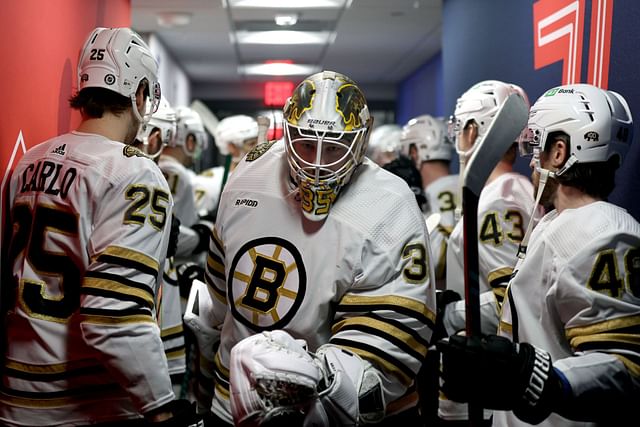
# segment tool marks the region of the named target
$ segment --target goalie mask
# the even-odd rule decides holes
[[[176,115],[175,111],[170,105],[168,101],[163,96],[157,111],[151,117],[148,123],[141,123],[136,139],[142,143],[142,150],[148,155],[154,159],[160,155],[164,146],[174,139],[176,131]],[[156,128],[159,132],[159,141],[151,141],[150,138]]]
[[[77,68],[78,90],[95,87],[111,90],[130,99],[135,114],[140,122],[146,123],[157,110],[161,99],[160,85],[158,81],[158,66],[148,46],[138,34],[128,28],[106,28],[98,27],[91,33],[85,43],[80,55]],[[144,79],[149,83],[145,95],[149,95],[148,105],[144,117],[140,115],[136,103],[136,93],[140,84]]]
[[[202,119],[196,111],[186,106],[176,107],[176,132],[175,137],[167,144],[172,147],[181,147],[185,154],[192,159],[198,159],[202,151],[206,149],[207,145],[207,138]],[[193,143],[188,143],[190,137],[193,138]]]
[[[367,147],[368,133],[372,120],[370,116],[364,95],[351,79],[337,72],[326,71],[310,76],[298,85],[284,106],[285,134],[285,148],[292,178],[300,191],[302,212],[307,218],[317,221],[325,219],[340,192],[349,182],[355,170],[363,161]]]
[[[574,84],[553,88],[544,93],[531,108],[528,123],[519,140],[520,151],[522,155],[529,155],[544,151],[550,134],[554,132],[561,132],[569,136],[570,156],[560,170],[553,172],[554,176],[561,176],[575,164],[582,163],[605,162],[616,154],[621,163],[632,139],[633,126],[631,113],[627,102],[620,94],[587,84]],[[535,167],[540,168],[538,160]]]
[[[449,121],[449,136],[454,143],[461,162],[468,160],[486,133],[505,100],[513,93],[519,94],[529,106],[528,98],[523,89],[516,85],[494,80],[487,80],[476,84],[469,89],[457,100],[454,114]],[[476,127],[477,135],[469,147],[463,137],[463,132],[471,125]]]
[[[445,123],[440,119],[424,114],[411,119],[407,123],[403,128],[400,140],[401,153],[408,157],[413,158],[417,169],[420,169],[422,162],[438,160],[450,162],[452,158],[453,152],[453,145],[448,137]]]

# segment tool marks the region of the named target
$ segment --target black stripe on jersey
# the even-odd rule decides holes
[[[166,335],[162,335],[160,339],[164,342],[169,341],[173,339],[182,338],[184,337],[184,333],[181,329],[181,331]]]
[[[4,370],[4,374],[8,377],[16,378],[29,381],[47,382],[71,379],[77,377],[90,375],[91,376],[106,374],[108,373],[105,367],[99,364],[94,364],[96,365],[76,368],[71,368],[67,370],[46,372],[41,370],[37,372],[33,371],[21,370],[5,366]]]
[[[97,261],[109,264],[111,264],[126,268],[131,268],[154,277],[158,276],[158,270],[151,267],[141,262],[134,260],[126,258],[122,258],[117,256],[112,255],[108,255],[103,253],[97,257]]]
[[[90,270],[85,273],[85,277],[94,278],[100,280],[117,282],[127,287],[130,287],[147,293],[151,299],[154,299],[154,295],[149,286],[145,284],[134,281],[118,275],[104,272],[96,271],[92,271]]]
[[[126,294],[110,290],[83,287],[81,290],[81,294],[88,295],[97,296],[101,297],[114,299],[122,301],[127,301],[135,303],[140,306],[146,307],[152,309],[154,306],[152,301],[151,303],[147,300],[130,294]]]
[[[91,399],[95,399],[97,394],[111,393],[116,392],[122,393],[122,389],[118,383],[110,383],[108,384],[97,384],[78,388],[63,390],[56,392],[31,392],[12,389],[2,385],[1,388],[2,393],[8,396],[13,397],[31,399],[37,401],[56,399],[73,398],[74,402],[78,400],[83,400],[83,398]],[[32,406],[36,407],[40,406],[36,401]],[[60,401],[60,405],[64,404]]]
[[[224,266],[223,260],[219,257],[214,254],[215,253],[210,252],[206,264],[207,270],[210,274],[219,279],[225,281]]]
[[[402,340],[390,334],[384,332],[379,329],[369,326],[361,324],[349,324],[341,328],[340,331],[355,330],[390,342],[404,351],[408,354],[421,362],[424,362],[425,356],[426,353],[422,353],[415,350]]]
[[[85,307],[80,307],[80,315],[95,316],[100,316],[114,318],[122,318],[132,316],[147,316],[151,318],[152,314],[151,310],[144,308],[132,308],[120,310],[104,309],[93,308]]]
[[[347,347],[365,359],[369,360],[374,359],[373,362],[378,368],[383,368],[388,371],[396,374],[403,383],[408,386],[415,378],[418,373],[415,373],[407,366],[387,353],[374,346],[355,341],[338,338],[333,338],[328,342],[331,344]],[[367,353],[374,356],[373,358],[367,355]]]
[[[357,304],[341,303],[337,305],[336,312],[354,313],[378,311],[390,311],[407,315],[427,325],[432,331],[434,328],[434,322],[424,313],[414,310],[409,307],[393,303],[375,303],[367,304],[359,303]]]
[[[163,280],[165,284],[176,287],[178,286],[178,280],[169,275],[165,270],[163,273]]]
[[[212,239],[211,240],[214,244],[218,251],[221,255],[223,257],[225,257],[225,253],[223,247],[222,242],[217,233],[217,231],[214,227],[211,234]],[[211,251],[208,252],[211,253]]]

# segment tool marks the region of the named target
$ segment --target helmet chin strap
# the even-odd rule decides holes
[[[517,255],[519,259],[524,259],[533,227],[534,217],[535,219],[535,213],[538,208],[543,192],[547,182],[548,178],[555,178],[556,174],[553,172],[543,168],[536,166],[540,174],[537,191],[537,196],[531,211],[530,217],[524,237],[519,246]]]

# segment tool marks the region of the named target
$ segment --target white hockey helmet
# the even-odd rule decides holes
[[[454,149],[451,141],[448,137],[446,123],[441,119],[427,114],[423,114],[411,119],[403,126],[400,142],[401,153],[408,157],[411,157],[410,149],[413,144],[417,151],[417,157],[416,166],[418,170],[423,162],[436,160],[451,161]]]
[[[181,147],[185,154],[190,157],[195,159],[199,157],[202,151],[206,149],[207,145],[207,137],[201,117],[196,111],[189,107],[183,106],[175,108],[176,116],[176,133],[174,138],[167,144],[172,147]],[[195,143],[192,149],[188,147],[186,142],[190,134],[193,136]]]
[[[486,80],[476,84],[469,89],[462,95],[457,100],[454,114],[449,121],[449,137],[454,143],[458,154],[462,157],[469,158],[473,152],[475,147],[477,147],[492,123],[495,116],[504,102],[511,94],[516,93],[520,95],[526,102],[529,107],[529,101],[527,96],[523,89],[517,85],[495,80]],[[460,136],[465,127],[470,121],[474,121],[478,128],[478,133],[476,141],[471,148],[465,151],[460,145]]]
[[[166,98],[162,97],[158,109],[151,117],[148,123],[141,123],[138,133],[136,137],[143,145],[143,151],[151,157],[154,158],[160,155],[163,147],[171,142],[175,138],[176,130],[176,112],[170,105]],[[154,129],[159,129],[161,143],[154,147],[149,144],[149,137]]]
[[[227,117],[221,120],[217,125],[214,136],[215,142],[221,154],[225,155],[229,154],[229,143],[237,148],[237,156],[241,157],[257,143],[258,133],[258,123],[253,117],[241,114]],[[234,158],[234,161],[238,161],[240,158]]]
[[[402,132],[402,127],[397,124],[384,124],[372,128],[367,151],[367,156],[376,163],[381,166],[392,161],[397,158],[401,148],[400,145],[400,140]]]
[[[158,81],[158,65],[147,45],[137,33],[128,28],[109,28],[97,27],[88,37],[80,54],[77,70],[78,90],[95,87],[111,90],[131,99],[134,113],[141,122],[146,122],[157,109],[161,98],[160,85]],[[145,79],[148,81],[149,103],[144,117],[140,116],[136,104],[136,93],[140,83]]]
[[[528,123],[519,140],[520,150],[523,155],[532,154],[536,149],[543,151],[547,142],[549,134],[553,132],[563,132],[570,137],[570,156],[562,168],[554,173],[559,177],[577,163],[604,162],[616,154],[622,162],[632,140],[633,128],[632,114],[626,101],[619,93],[602,89],[589,84],[573,84],[553,88],[543,93],[531,108]]]
[[[372,122],[364,95],[356,84],[348,76],[332,71],[324,71],[309,76],[296,87],[292,95],[286,102],[283,110],[285,123],[284,135],[286,155],[290,168],[290,172],[301,193],[301,207],[304,215],[311,220],[321,220],[325,218],[343,187],[348,184],[355,170],[363,161],[367,147],[368,133]]]

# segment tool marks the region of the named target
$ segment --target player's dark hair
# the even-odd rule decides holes
[[[133,106],[130,99],[114,91],[108,89],[97,87],[87,87],[78,92],[69,99],[69,103],[71,107],[82,112],[82,113],[90,118],[101,118],[106,111],[118,116]],[[144,90],[144,95],[149,97],[148,81],[145,79],[140,82],[138,90]]]
[[[400,177],[405,181],[416,196],[416,200],[421,209],[424,210],[426,203],[426,198],[424,193],[421,174],[415,166],[412,160],[404,155],[400,155],[399,157],[384,165],[383,168]]]
[[[557,178],[558,182],[563,185],[575,188],[597,199],[606,200],[615,187],[615,173],[618,168],[620,159],[616,156],[613,156],[604,162],[577,163],[570,167],[567,171]],[[562,132],[551,132],[548,137],[548,141],[553,141],[557,139],[562,139],[567,145],[569,153],[571,144],[569,135]],[[546,144],[545,151],[549,151],[553,144]]]

